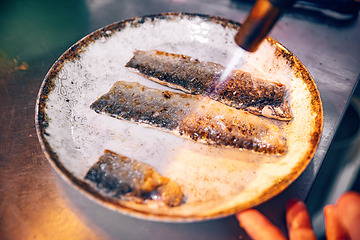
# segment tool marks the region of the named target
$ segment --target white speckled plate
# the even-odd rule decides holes
[[[313,157],[321,135],[323,120],[321,100],[315,84],[309,73],[297,58],[275,40],[268,38],[262,43],[257,52],[245,56],[246,64],[241,68],[255,76],[284,83],[288,89],[286,97],[290,104],[294,119],[288,123],[272,120],[281,130],[287,140],[288,150],[286,156],[269,156],[236,149],[211,146],[180,138],[160,130],[98,114],[90,109],[91,103],[108,91],[115,82],[120,80],[133,81],[155,88],[164,89],[167,88],[148,80],[124,67],[125,63],[131,58],[135,50],[148,50],[155,49],[188,55],[204,61],[210,61],[226,65],[228,59],[236,47],[233,38],[241,24],[223,18],[193,14],[171,13],[139,17],[115,23],[91,33],[67,50],[54,64],[44,79],[38,97],[36,112],[36,127],[39,140],[46,157],[61,176],[82,193],[99,203],[116,211],[145,219],[160,221],[196,221],[226,216],[261,203],[278,194],[300,175]],[[90,167],[97,161],[106,148],[118,153],[152,165],[161,174],[180,184],[186,197],[186,203],[178,207],[156,207],[149,205],[123,201],[114,201],[101,195],[84,181],[84,177]]]

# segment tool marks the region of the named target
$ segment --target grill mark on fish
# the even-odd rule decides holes
[[[182,203],[183,197],[180,187],[177,183],[171,181],[167,178],[160,175],[152,166],[118,154],[108,150],[105,150],[99,161],[92,166],[87,173],[85,179],[90,181],[94,187],[102,192],[106,195],[117,198],[121,198],[134,201],[141,203],[150,200],[160,201],[166,205],[171,207],[178,206]]]
[[[235,109],[200,95],[195,95],[166,91],[150,88],[135,82],[127,82],[119,81],[114,84],[110,91],[102,96],[91,105],[91,108],[98,113],[104,113],[116,118],[133,122],[147,124],[161,129],[170,132],[175,135],[212,145],[226,146],[235,148],[251,150],[258,153],[275,154],[283,155],[286,151],[286,141],[281,135],[280,129],[275,125],[257,116],[248,113],[244,111]]]
[[[249,73],[239,70],[233,71],[227,79],[221,83],[217,82],[225,68],[222,65],[211,62],[203,62],[185,55],[169,53],[156,50],[146,51],[139,50],[134,52],[134,56],[130,60],[125,66],[151,80],[169,87],[193,94],[199,94],[203,95],[232,107],[250,112],[254,114],[276,119],[288,121],[292,119],[290,108],[285,98],[286,87],[283,84],[252,77]]]

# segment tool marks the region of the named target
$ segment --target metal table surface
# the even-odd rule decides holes
[[[96,204],[75,190],[59,177],[49,164],[40,148],[37,138],[34,124],[35,102],[40,85],[49,68],[63,52],[80,38],[97,29],[113,22],[136,16],[162,12],[193,12],[220,16],[242,22],[251,8],[251,3],[238,1],[224,0],[100,0],[70,1],[14,0],[0,2],[0,168],[0,239],[173,239],[244,239],[248,238],[238,225],[234,216],[212,221],[183,224],[160,223],[141,220],[115,213]],[[312,162],[298,180],[278,196],[260,205],[258,208],[284,231],[284,208],[286,200],[292,197],[305,199],[310,190],[355,88],[360,71],[360,21],[357,17],[346,20],[337,20],[319,13],[292,8],[278,23],[269,35],[283,44],[301,60],[313,76],[320,92],[324,109],[324,127],[321,141]]]

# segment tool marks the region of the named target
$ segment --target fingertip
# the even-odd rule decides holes
[[[351,191],[347,192],[342,195],[337,199],[336,204],[340,206],[341,205],[346,205],[350,203],[360,203],[360,194],[354,191]]]
[[[241,225],[241,223],[245,218],[251,218],[255,215],[259,214],[257,210],[251,208],[237,213],[236,212],[235,216]]]
[[[298,199],[291,199],[287,201],[286,206],[286,214],[290,221],[300,213],[306,213],[307,215],[307,208],[305,204],[305,203]]]
[[[287,202],[286,209],[286,219],[288,227],[293,229],[298,228],[312,228],[311,221],[307,208],[304,202],[301,201],[297,199],[291,199]]]
[[[286,220],[290,239],[316,239],[315,233],[314,232],[312,228],[311,220],[306,206],[305,203],[298,199],[291,199],[287,201],[286,206]]]
[[[303,203],[301,200],[294,198],[290,199],[286,202],[286,211],[288,211],[296,205],[300,203],[300,204]]]
[[[243,219],[249,219],[249,215],[251,219],[251,217],[253,214],[252,212],[256,211],[256,210],[249,208],[251,209],[249,209],[239,212],[236,213],[235,216],[239,223],[239,225],[242,229],[243,228],[243,224],[241,223],[245,220]]]
[[[326,205],[323,210],[324,215],[325,227],[325,231],[327,239],[347,239],[346,231],[344,229],[341,223],[339,218],[337,206],[333,205]]]
[[[347,192],[341,196],[338,200],[335,206],[336,206],[336,211],[343,213],[342,214],[338,216],[345,219],[343,220],[347,222],[350,218],[354,218],[360,216],[360,194],[356,192]],[[346,216],[348,217],[343,217]]]
[[[326,216],[333,214],[333,213],[335,210],[335,206],[330,204],[328,205],[327,205],[323,208],[323,212],[325,216],[326,219]]]
[[[260,240],[269,239],[285,239],[280,230],[276,227],[261,213],[258,210],[254,209],[247,209],[247,210],[240,212],[236,213],[235,216],[239,222],[240,227],[242,227],[252,239],[262,239]]]
[[[337,218],[336,207],[333,205],[326,205],[323,209],[325,225],[328,226],[330,226],[337,221],[338,216]]]
[[[336,204],[336,209],[337,213],[336,217],[338,217],[339,221],[340,222],[344,232],[346,231],[346,234],[348,234],[350,239],[355,239],[354,236],[360,236],[360,228],[358,227],[360,223],[360,194],[352,191],[353,192],[347,192],[340,197]]]
[[[241,212],[237,212],[235,215],[235,216],[238,221],[240,225],[241,223],[240,218]]]

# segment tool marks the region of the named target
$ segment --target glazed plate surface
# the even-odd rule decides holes
[[[143,125],[119,120],[108,116],[95,113],[90,107],[93,102],[109,90],[116,81],[134,81],[150,87],[166,90],[175,91],[151,81],[127,69],[125,65],[131,58],[135,50],[150,50],[154,49],[187,55],[202,61],[211,61],[225,66],[237,46],[233,39],[241,24],[222,18],[197,14],[169,13],[134,18],[109,25],[86,36],[66,51],[54,64],[46,76],[39,91],[36,109],[36,125],[39,141],[46,156],[58,173],[73,186],[81,192],[98,203],[115,211],[145,219],[159,221],[188,222],[223,217],[259,204],[280,193],[303,172],[315,153],[321,134],[323,122],[322,106],[318,90],[310,74],[299,60],[281,44],[270,38],[266,38],[255,53],[248,53],[244,56],[245,64],[241,66],[241,70],[248,71],[254,76],[284,83],[288,89],[286,97],[291,107],[293,120],[289,122],[271,120],[274,124],[278,125],[287,142],[288,150],[285,156],[271,156],[238,149],[207,145],[178,137],[160,130]],[[120,200],[115,201],[104,196],[89,187],[83,179],[90,168],[99,158],[106,149],[151,165],[161,174],[179,183],[186,198],[186,203],[178,207],[159,207],[149,204],[140,204]]]

